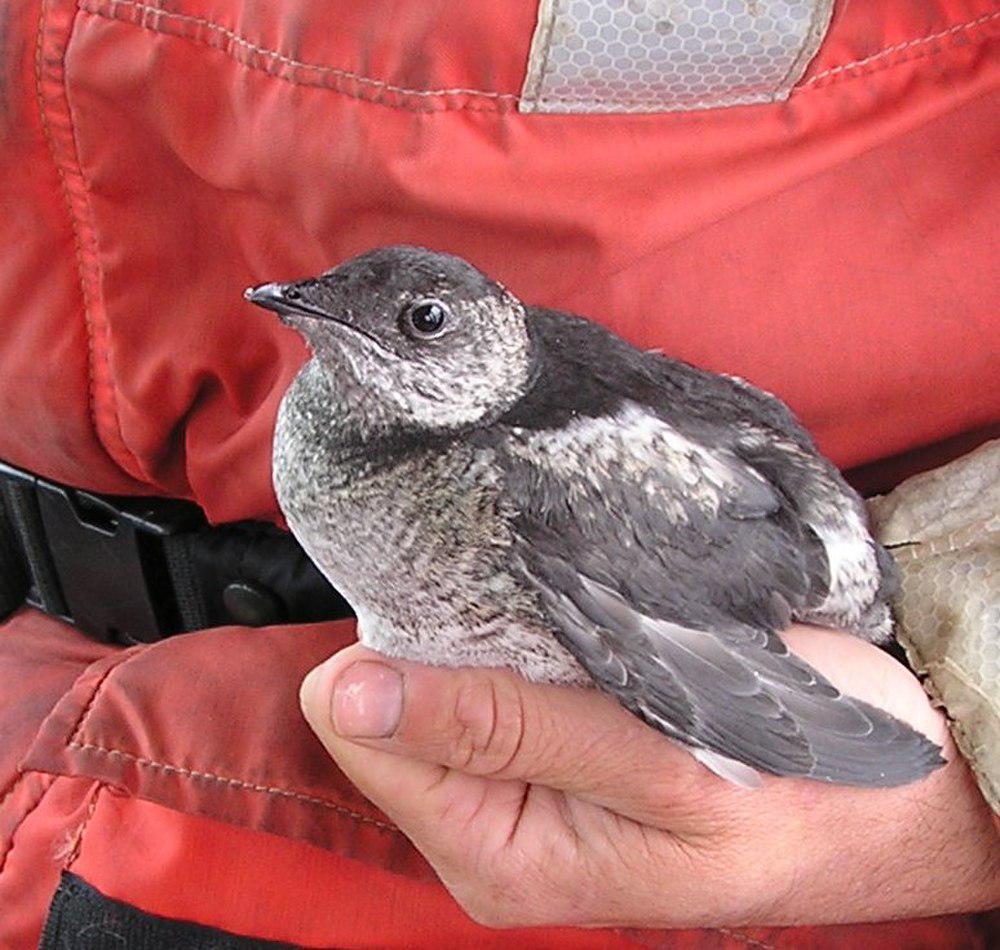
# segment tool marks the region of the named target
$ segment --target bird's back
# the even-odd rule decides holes
[[[581,432],[605,426],[626,457],[630,451],[628,430],[639,434],[634,450],[656,430],[659,434],[660,455],[650,460],[669,482],[671,466],[683,458],[690,469],[683,474],[711,492],[718,477],[732,484],[718,517],[673,526],[674,541],[686,532],[691,547],[714,535],[736,561],[742,551],[749,564],[732,563],[716,583],[724,586],[718,597],[737,606],[741,618],[768,614],[774,627],[780,629],[782,616],[847,628],[877,642],[887,638],[892,627],[885,601],[891,560],[870,537],[864,505],[830,461],[819,455],[810,436],[780,400],[742,380],[715,374],[656,353],[641,351],[593,322],[568,314],[533,307],[528,313],[529,328],[535,347],[534,386],[500,421],[543,442],[574,426]],[[728,590],[765,555],[785,560],[771,564],[771,591],[792,599],[788,611],[765,590],[749,590],[741,598]],[[649,544],[668,541],[662,536]]]
[[[879,550],[867,531],[861,502],[779,401],[745,384],[637,350],[601,330],[569,316],[534,311],[531,326],[537,350],[533,390],[498,423],[494,439],[515,516],[513,553],[522,577],[539,595],[555,638],[571,652],[597,683],[648,724],[688,744],[704,764],[735,782],[754,782],[753,769],[859,785],[898,785],[920,778],[942,762],[935,745],[898,720],[841,693],[788,650],[777,634],[796,618],[845,628],[872,639],[883,639],[891,630]]]

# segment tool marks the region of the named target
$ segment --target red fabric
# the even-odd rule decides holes
[[[83,838],[80,855],[71,868],[108,895],[129,901],[147,911],[180,919],[192,919],[234,932],[313,947],[365,946],[382,948],[449,947],[624,948],[638,945],[622,934],[549,929],[520,932],[484,931],[463,914],[443,889],[429,881],[419,882],[286,838],[247,834],[237,827],[174,812],[138,799],[102,792]],[[119,858],[123,852],[151,856],[139,875]],[[259,891],[260,867],[266,866],[269,886],[264,896]]]
[[[27,772],[19,777],[10,794],[0,805],[0,946],[5,950],[35,950],[38,946],[42,926],[58,882],[61,868],[73,856],[80,829],[84,826],[97,785],[89,778],[55,776],[43,773]]]
[[[21,629],[19,625],[27,623],[32,632],[18,635],[7,632],[0,637],[0,688],[2,692],[0,726],[0,800],[10,788],[5,784],[7,777],[16,777],[17,769],[35,739],[38,726],[49,714],[58,701],[73,685],[81,670],[103,657],[116,652],[114,648],[82,636],[67,636],[64,625],[48,623],[31,625],[37,615],[25,610],[2,629],[8,631]]]
[[[297,685],[311,667],[353,639],[353,623],[264,629],[221,628],[173,638],[150,646],[118,651],[85,668],[48,716],[24,762],[27,769],[87,776],[173,808],[311,842],[349,857],[361,857],[420,880],[434,880],[434,875],[416,851],[332,764],[298,711]],[[13,638],[25,638],[35,619],[29,613],[10,622]]]
[[[185,815],[139,800],[101,792],[72,869],[106,893],[127,899],[151,912],[198,920],[242,933],[295,941],[311,947],[341,947],[349,944],[408,950],[417,947],[529,948],[533,950],[647,948],[663,947],[672,950],[709,946],[721,950],[744,950],[748,946],[834,950],[846,947],[904,947],[908,950],[986,950],[984,928],[973,918],[943,918],[876,925],[811,928],[747,928],[663,933],[607,930],[532,929],[520,931],[487,931],[473,924],[438,886],[422,885],[296,842],[264,835],[251,836],[224,824]],[[123,851],[149,855],[149,863],[140,876],[119,858]],[[263,897],[255,887],[261,864],[266,865],[270,887]]]
[[[76,631],[32,611],[24,611],[0,628],[5,655],[44,669],[60,657],[74,657],[76,679],[48,716],[37,708],[21,723],[39,732],[11,794],[0,805],[0,908],[18,907],[17,912],[0,914],[0,948],[34,947],[60,868],[72,869],[104,893],[160,915],[191,920],[239,933],[318,947],[629,947],[741,947],[754,940],[775,948],[859,946],[986,948],[985,920],[971,916],[848,927],[655,932],[539,930],[499,933],[475,926],[452,901],[412,846],[335,769],[296,711],[295,688],[305,668],[341,645],[352,632],[347,624],[253,630],[226,628],[173,638],[157,645],[115,652],[88,662],[86,639]],[[16,700],[33,686],[29,678],[5,683],[5,693]]]
[[[70,482],[108,489],[194,496],[216,520],[275,515],[267,449],[278,398],[305,354],[297,336],[241,300],[241,289],[254,281],[312,273],[373,244],[402,240],[463,252],[532,302],[574,308],[604,320],[631,339],[752,380],[786,397],[838,463],[853,465],[984,425],[1000,417],[999,349],[992,244],[998,183],[995,135],[997,57],[988,55],[1000,21],[992,0],[838,5],[831,34],[788,104],[653,116],[523,116],[513,108],[533,25],[533,4],[513,0],[487,5],[376,2],[239,4],[232,0],[184,0],[164,12],[130,0],[49,0],[37,38],[38,6],[18,5],[9,55],[19,77],[0,160],[1,281],[8,305],[0,364],[0,456]]]
[[[5,308],[0,354],[0,457],[74,484],[112,491],[194,497],[214,520],[277,516],[269,476],[269,444],[278,399],[305,355],[300,339],[240,298],[247,283],[309,274],[375,244],[407,240],[465,254],[530,301],[593,314],[634,341],[755,381],[785,397],[840,465],[859,464],[990,426],[1000,421],[1000,341],[993,248],[999,180],[995,144],[1000,13],[990,0],[837,4],[830,36],[787,104],[653,116],[523,116],[515,108],[535,13],[533,3],[381,0],[243,5],[235,0],[176,0],[165,9],[131,0],[30,0],[9,6],[0,36],[4,75],[0,114],[0,280]],[[244,893],[276,908],[299,880],[290,869],[276,886],[270,855],[324,877],[328,893],[364,894],[331,939],[340,947],[370,944],[374,925],[390,944],[421,928],[459,934],[467,924],[414,852],[337,774],[299,720],[293,703],[300,673],[339,642],[325,630],[217,631],[107,657],[58,624],[26,611],[0,631],[0,947],[32,947],[60,865],[74,864],[127,899],[126,869],[139,863],[117,848],[108,825],[117,806],[136,818],[134,847],[159,858],[134,891],[161,908],[189,893],[167,885],[191,872],[185,842],[223,842]],[[977,945],[965,918],[846,931],[836,939],[913,946]],[[812,930],[763,934],[774,946],[817,946],[838,932]],[[190,908],[196,918],[227,913],[221,889]],[[718,933],[662,937],[672,945],[719,942]],[[11,770],[38,731],[21,775]],[[306,899],[296,913],[327,912]]]

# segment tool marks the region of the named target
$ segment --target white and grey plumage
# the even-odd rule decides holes
[[[845,696],[786,648],[777,633],[794,620],[847,628],[878,643],[890,636],[891,561],[868,533],[862,503],[780,401],[744,382],[636,349],[597,325],[575,316],[529,307],[458,257],[399,246],[373,251],[315,279],[258,287],[246,295],[301,331],[314,353],[283,399],[274,442],[274,479],[279,502],[292,530],[317,564],[357,611],[362,642],[385,653],[434,664],[507,666],[536,681],[599,685],[645,722],[686,745],[710,768],[734,781],[749,782],[757,770],[856,785],[891,786],[921,778],[941,763],[938,748],[909,727],[871,706]]]

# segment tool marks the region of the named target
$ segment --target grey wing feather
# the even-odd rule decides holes
[[[789,605],[799,607],[810,598],[810,569],[793,519],[775,495],[761,488],[756,472],[723,480],[721,504],[700,505],[691,500],[691,485],[677,484],[668,470],[648,474],[638,481],[596,468],[569,485],[542,465],[516,454],[506,458],[507,484],[517,506],[515,551],[526,581],[534,588],[560,639],[600,686],[646,722],[677,740],[767,772],[863,786],[893,786],[921,778],[942,763],[938,747],[908,726],[872,706],[842,695],[813,669],[790,653],[775,632],[788,623]]]

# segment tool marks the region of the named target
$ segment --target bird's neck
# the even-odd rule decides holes
[[[455,438],[455,433],[431,431],[407,422],[391,414],[390,408],[376,399],[368,399],[370,392],[363,387],[338,385],[338,379],[315,356],[303,368],[289,390],[281,411],[281,424],[287,438],[300,445],[301,450],[321,453],[328,469],[341,471],[346,482],[390,468],[415,452],[431,450],[436,446],[447,444]]]

